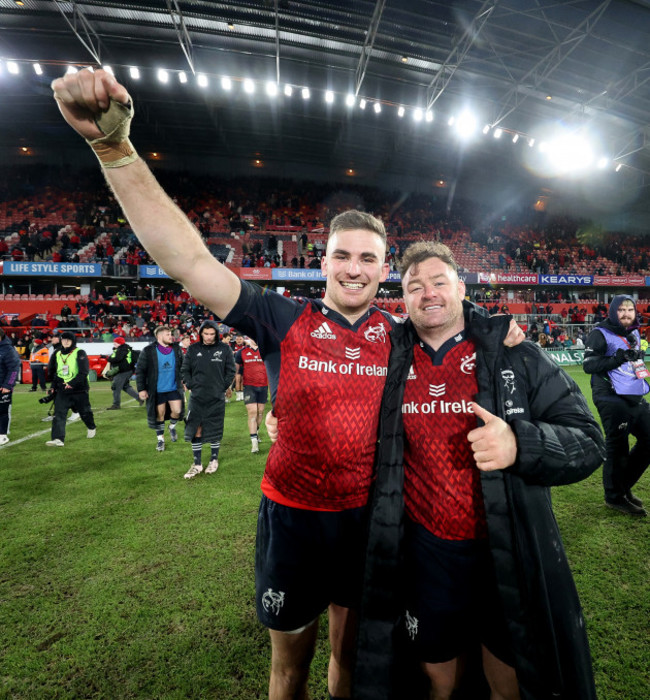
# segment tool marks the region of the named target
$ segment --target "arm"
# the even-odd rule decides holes
[[[573,483],[584,479],[600,466],[605,456],[604,442],[601,430],[589,409],[586,401],[575,382],[542,351],[532,346],[522,346],[521,357],[526,385],[530,417],[526,419],[516,419],[509,423],[515,435],[517,444],[517,459],[509,469],[531,483],[549,486]]]
[[[240,289],[239,279],[211,255],[194,226],[162,189],[144,162],[137,158],[119,168],[104,164],[104,173],[130,224],[143,246],[160,267],[171,277],[177,280],[196,298],[222,318],[228,314],[239,297]],[[125,105],[131,101],[126,89],[109,74],[102,70],[94,71],[83,70],[76,74],[69,74],[52,82],[54,95],[64,119],[86,140],[95,140],[105,135],[95,122],[111,108],[111,100]],[[128,134],[128,118],[125,128],[116,137],[119,144],[111,144],[119,149],[119,145]]]
[[[141,399],[147,398],[148,394],[146,388],[146,382],[148,370],[148,348],[145,346],[140,355],[136,367],[136,387]],[[146,393],[146,397],[142,395]]]
[[[224,376],[224,385],[227,390],[231,386],[235,376],[236,372],[236,367],[235,363],[234,356],[231,349],[226,345],[225,357]]]
[[[192,391],[192,369],[189,348],[188,351],[185,355],[182,362],[181,371],[182,380],[184,385],[188,390]]]
[[[602,333],[597,330],[593,330],[589,335],[586,342],[583,364],[584,371],[588,374],[598,374],[605,373],[620,366],[625,361],[623,351],[617,353],[613,355],[607,356],[607,343]]]
[[[21,362],[20,357],[15,349],[12,347],[6,356],[6,368],[5,381],[2,386],[3,393],[7,393],[13,389],[18,378]]]

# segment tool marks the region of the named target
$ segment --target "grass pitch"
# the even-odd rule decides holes
[[[68,424],[65,448],[45,447],[51,424],[42,422],[47,410],[25,386],[15,391],[11,443],[0,450],[0,698],[28,700],[60,698],[155,699],[207,698],[246,700],[266,698],[270,649],[266,632],[256,621],[254,605],[253,554],[259,488],[269,441],[262,441],[260,455],[251,455],[244,404],[228,404],[218,474],[182,479],[192,460],[190,446],[181,439],[157,454],[154,433],[146,427],[145,411],[125,395],[122,411],[104,412],[112,402],[108,382],[95,383],[91,386],[91,402],[96,412],[97,438],[88,441],[82,422]],[[649,575],[648,518],[635,519],[604,508],[599,472],[584,482],[553,490],[555,508],[586,615],[600,700],[647,700],[650,696],[648,665]],[[312,671],[311,689],[314,700],[326,699],[327,644],[325,622]],[[569,369],[589,398],[588,380],[580,368]],[[634,491],[650,504],[648,474]],[[204,447],[204,466],[208,460],[208,447]]]

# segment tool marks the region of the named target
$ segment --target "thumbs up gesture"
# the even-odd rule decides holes
[[[469,432],[467,436],[474,454],[474,459],[478,468],[483,471],[490,471],[507,468],[516,462],[517,452],[517,446],[515,434],[507,423],[480,406],[473,401],[472,405],[475,415],[483,421],[484,425]]]

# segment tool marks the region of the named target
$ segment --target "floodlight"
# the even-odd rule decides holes
[[[232,82],[230,78],[228,77],[222,77],[221,81],[221,85],[222,89],[229,91],[232,87]]]
[[[621,170],[622,166],[622,164],[620,163],[616,166],[615,171],[615,172],[619,172]]]
[[[292,96],[293,90],[292,86],[288,84],[285,84],[284,91],[285,96],[290,97]]]
[[[278,93],[278,87],[276,83],[272,81],[268,81],[266,84],[266,94],[272,97],[276,96]]]
[[[354,106],[356,99],[354,95],[350,93],[346,97],[346,106],[350,107]]]
[[[402,106],[401,105],[398,109],[398,115],[399,117],[403,117],[405,113],[405,108]]]
[[[186,84],[187,82],[187,76],[185,72],[184,71],[180,71],[178,74],[179,82],[182,84]]]
[[[359,103],[359,105],[360,109],[365,110],[366,105],[367,103],[365,99],[363,98],[362,98]]]
[[[431,110],[427,110],[425,114],[425,118],[426,122],[432,122],[434,118],[433,112]]]
[[[416,108],[413,113],[413,117],[415,121],[421,121],[423,118],[423,112],[420,108]]]
[[[130,76],[131,78],[136,80],[140,78],[140,73],[139,68],[131,66],[129,70]]]
[[[503,131],[501,128],[497,128],[494,132],[494,138],[498,139],[501,138]]]
[[[602,169],[606,168],[609,163],[609,162],[608,158],[604,157],[602,157],[598,160],[597,165],[598,169]]]
[[[306,100],[310,98],[310,92],[309,88],[305,87],[303,87],[301,91],[302,98]]]
[[[208,86],[208,80],[207,75],[199,73],[201,74],[197,74],[197,83],[199,87],[203,88],[207,88]]]
[[[34,72],[39,76],[43,74],[43,72],[42,68],[39,63],[34,63],[33,66]]]
[[[248,78],[244,80],[244,91],[249,94],[250,94],[254,93],[255,89],[255,87],[254,83],[250,78],[249,80]]]
[[[325,99],[327,103],[332,104],[334,101],[334,94],[332,91],[328,90],[325,94]]]
[[[157,73],[157,77],[159,81],[163,83],[167,83],[169,79],[169,75],[167,71],[163,69],[158,69]]]
[[[482,132],[483,134],[487,134],[489,132],[490,128],[490,127],[487,123],[483,128]]]
[[[515,134],[512,139],[513,144],[514,143],[517,143],[519,139],[519,134]]]
[[[535,143],[535,138],[530,138],[528,142],[529,147],[533,147]]]
[[[475,133],[477,126],[477,120],[471,112],[467,111],[463,111],[459,116],[456,123],[456,129],[459,136],[464,139],[470,138]]]
[[[378,114],[381,112],[381,106],[379,102],[375,102],[373,106],[374,111]]]
[[[8,72],[12,74],[17,75],[19,74],[19,68],[17,63],[13,61],[8,61],[6,65],[7,67]]]
[[[455,117],[451,116],[448,120],[448,126],[452,127],[455,123]]]

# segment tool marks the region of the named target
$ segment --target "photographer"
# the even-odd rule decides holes
[[[113,394],[113,404],[106,410],[119,410],[121,407],[121,392],[123,391],[133,398],[137,400],[140,406],[144,405],[144,401],[139,398],[138,394],[130,384],[130,380],[134,370],[135,362],[134,352],[130,345],[128,345],[123,337],[116,337],[113,341],[113,351],[111,355],[108,359],[108,366],[111,368],[103,375],[108,379],[112,379],[111,387]]]
[[[49,362],[48,371],[49,376],[53,378],[50,391],[50,396],[54,396],[55,405],[54,418],[52,423],[51,440],[47,441],[45,445],[64,447],[66,421],[67,413],[71,409],[79,414],[87,428],[87,438],[94,438],[96,434],[96,427],[93,414],[89,400],[89,385],[88,381],[89,363],[87,354],[76,346],[76,337],[73,332],[65,331],[61,336],[61,349],[53,354]]]
[[[640,499],[632,494],[631,489],[640,478],[650,463],[650,407],[644,397],[650,390],[646,377],[650,376],[644,362],[644,351],[641,347],[639,327],[634,299],[627,295],[617,295],[612,299],[607,319],[597,325],[587,338],[583,366],[584,371],[591,376],[592,397],[600,416],[606,438],[606,457],[603,469],[603,481],[606,505],[629,515],[645,516],[646,512]],[[638,440],[633,448],[629,450],[629,435],[635,436]]]

